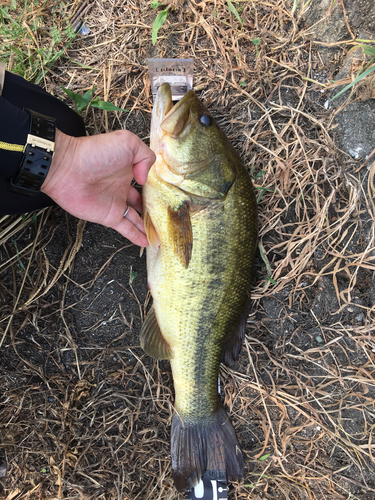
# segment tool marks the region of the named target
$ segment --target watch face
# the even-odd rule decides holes
[[[54,142],[55,140],[55,121],[53,118],[45,116],[28,109],[27,111],[29,112],[31,116],[30,135],[37,137],[44,140]]]

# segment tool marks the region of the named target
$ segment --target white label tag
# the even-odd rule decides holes
[[[225,471],[205,471],[201,479],[197,485],[192,489],[186,492],[185,500],[189,500],[227,500],[227,492],[226,475]]]
[[[155,98],[159,87],[165,82],[171,85],[172,100],[176,101],[181,99],[193,86],[194,61],[191,59],[148,59],[148,64],[151,87],[154,99]]]
[[[202,480],[201,478],[199,482],[194,488],[194,494],[197,500],[203,498],[204,494],[204,485]]]

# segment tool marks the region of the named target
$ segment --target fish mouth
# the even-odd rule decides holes
[[[159,87],[157,95],[153,106],[151,122],[150,143],[151,149],[158,155],[161,136],[161,124],[164,118],[173,107],[172,97],[171,93],[170,84],[164,83]]]
[[[164,132],[174,137],[180,136],[186,129],[191,128],[189,127],[191,120],[191,108],[193,104],[197,99],[194,90],[189,90],[182,99],[175,104],[165,115],[161,123],[161,127]]]
[[[151,135],[150,139],[151,147],[157,156],[162,159],[162,163],[167,166],[170,172],[178,176],[183,176],[206,167],[213,161],[213,157],[205,158],[199,161],[177,161],[169,151],[166,139],[168,136],[177,139],[187,136],[195,125],[194,122],[201,106],[197,97],[193,90],[189,90],[180,101],[173,105],[170,85],[164,82],[159,88],[154,104],[151,123]],[[159,167],[156,172],[161,168]]]
[[[163,83],[159,88],[155,101],[152,114],[151,129],[151,148],[156,152],[154,148],[158,147],[161,136],[167,134],[177,138],[189,127],[190,117],[190,110],[193,103],[197,100],[194,90],[189,90],[180,101],[173,105],[171,91],[169,83]]]

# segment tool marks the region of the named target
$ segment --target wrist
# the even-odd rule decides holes
[[[59,182],[59,178],[65,174],[64,170],[74,165],[73,161],[74,153],[76,148],[75,141],[76,143],[76,138],[65,134],[56,128],[55,145],[55,150],[49,170],[45,180],[42,185],[40,190],[54,200],[54,193],[58,187]]]

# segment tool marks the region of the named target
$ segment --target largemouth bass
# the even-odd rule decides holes
[[[220,361],[232,364],[238,355],[242,344],[249,310],[250,284],[257,237],[257,208],[251,180],[239,157],[210,114],[201,103],[194,92],[190,91],[173,107],[169,84],[163,84],[158,91],[153,110],[151,129],[151,147],[158,157],[151,169],[143,191],[145,228],[150,244],[147,250],[147,268],[149,288],[153,298],[153,306],[146,318],[140,334],[142,349],[156,359],[170,359],[175,391],[175,414],[172,421],[171,436],[172,472],[176,488],[180,491],[195,486],[205,470],[226,471],[228,481],[241,478],[244,470],[244,460],[235,432],[220,401],[217,384]]]

